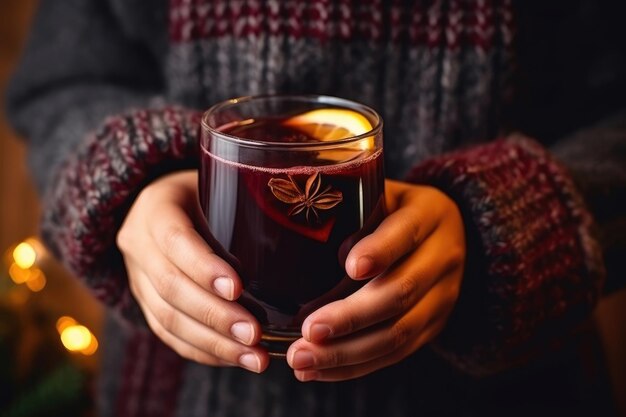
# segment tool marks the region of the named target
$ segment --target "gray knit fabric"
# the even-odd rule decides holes
[[[510,34],[504,32],[495,34],[499,46],[486,51],[479,47],[467,49],[437,49],[423,45],[399,44],[391,40],[385,42],[375,41],[347,42],[332,40],[321,44],[317,39],[295,39],[287,35],[262,35],[243,38],[229,37],[204,39],[175,44],[171,48],[167,68],[168,98],[198,109],[234,96],[279,93],[297,93],[326,94],[349,98],[375,107],[381,114],[386,126],[385,135],[397,139],[386,141],[385,154],[388,176],[401,177],[415,162],[451,149],[459,143],[469,143],[487,139],[495,134],[495,118],[503,94],[507,91],[503,82],[509,80],[511,59],[507,50]],[[428,10],[427,20],[437,21],[450,5],[444,1],[436,1]],[[208,19],[207,26],[220,24]],[[386,68],[382,75],[376,68]]]

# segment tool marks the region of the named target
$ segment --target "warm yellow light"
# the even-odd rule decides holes
[[[28,269],[24,269],[20,267],[17,263],[13,262],[9,268],[8,272],[10,277],[16,284],[21,284],[26,282],[30,279],[31,275],[31,271]]]
[[[25,282],[27,287],[34,292],[38,292],[42,290],[45,286],[47,282],[46,278],[43,272],[38,268],[35,267],[31,269],[31,273],[29,279]]]
[[[89,347],[91,343],[92,335],[90,331],[85,326],[79,325],[70,325],[64,329],[61,333],[60,337],[63,344],[67,350],[72,351],[81,351]]]
[[[67,350],[74,352],[79,352],[88,356],[94,354],[97,350],[99,345],[96,338],[87,327],[78,324],[72,317],[66,316],[61,316],[56,323],[56,328],[60,335],[62,343]]]
[[[37,254],[33,246],[29,242],[25,241],[16,246],[12,253],[15,264],[23,269],[29,269],[34,265],[37,258]]]
[[[9,268],[9,275],[15,284],[25,284],[31,291],[36,292],[41,291],[45,286],[47,282],[45,275],[42,270],[36,267],[36,266],[29,269],[23,269],[14,261]]]

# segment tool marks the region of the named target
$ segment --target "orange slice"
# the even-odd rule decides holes
[[[297,115],[284,121],[283,124],[298,130],[322,142],[327,142],[336,141],[369,132],[372,128],[370,121],[360,113],[349,109],[326,108],[314,110]],[[354,144],[346,145],[346,147],[324,152],[324,157],[338,161],[350,159],[365,151],[374,149],[374,136],[360,140]]]

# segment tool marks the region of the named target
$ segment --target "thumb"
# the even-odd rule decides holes
[[[359,280],[371,278],[380,274],[386,270],[402,257],[414,251],[430,234],[435,229],[435,225],[424,223],[424,219],[416,208],[408,205],[400,208],[384,219],[375,231],[361,240],[350,250],[345,263],[346,272],[352,279]]]

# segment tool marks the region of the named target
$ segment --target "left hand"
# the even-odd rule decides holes
[[[307,317],[302,326],[303,337],[292,344],[287,353],[287,360],[299,381],[337,381],[356,378],[397,363],[431,340],[442,330],[457,300],[462,280],[466,250],[463,220],[457,206],[450,198],[435,188],[387,180],[386,185],[386,199],[389,215],[373,233],[360,240],[349,252],[345,265],[346,271],[352,279],[359,280],[375,277],[352,295],[322,307]]]

